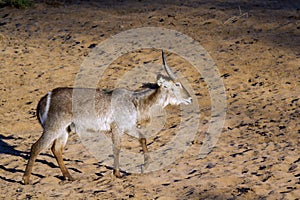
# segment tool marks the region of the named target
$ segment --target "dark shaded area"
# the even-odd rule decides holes
[[[15,149],[16,146],[13,146],[4,141],[5,140],[18,140],[23,138],[16,138],[10,135],[11,136],[4,136],[0,134],[0,154],[7,154],[20,157],[25,159],[27,160],[29,159],[30,151],[26,152]],[[45,164],[49,165],[50,167],[54,167],[56,166],[48,162],[41,160],[37,159],[36,161]],[[47,156],[53,158],[54,158],[52,155],[44,153],[39,154],[45,156]]]
[[[15,146],[13,146],[5,142],[4,140],[17,140],[22,138],[15,138],[12,136],[4,136],[0,134],[0,155],[2,154],[6,154],[23,158],[23,159],[27,160],[29,159],[30,151],[26,152],[15,149]],[[23,174],[25,169],[24,167],[24,170],[21,170],[13,168],[9,168],[3,165],[0,165],[0,169],[12,173],[19,173]],[[51,168],[59,168],[58,165],[54,164],[53,162],[49,162],[43,159],[36,159],[36,162],[39,162],[43,164],[47,165]],[[0,175],[0,179],[1,179],[8,182],[17,183],[22,183],[21,181],[17,181],[12,179],[9,179],[5,177]],[[38,156],[47,156],[53,158],[54,161],[54,156],[44,153],[42,153]],[[40,174],[33,173],[31,174],[40,178],[44,178],[46,177]],[[74,168],[70,168],[70,170],[80,173],[83,173],[79,170]]]
[[[12,146],[7,143],[4,141],[2,140],[16,140],[21,138],[15,138],[12,136],[4,136],[0,134],[0,154],[7,154],[16,156],[21,157],[25,159],[29,158],[26,156],[27,152],[20,151],[15,149],[15,146]]]
[[[143,83],[141,87],[144,88],[152,89],[156,89],[160,86],[156,83]]]
[[[19,9],[29,7],[32,5],[33,1],[34,0],[0,0],[0,8],[2,7],[9,6],[17,8],[21,8]]]
[[[36,0],[33,2],[40,3],[45,3],[49,5],[60,6],[64,5],[85,4],[96,4],[99,6],[119,6],[129,4],[136,4],[136,6],[143,6],[146,4],[155,4],[166,5],[170,4],[174,5],[185,6],[195,7],[214,3],[211,0],[209,4],[208,1],[190,0],[191,1],[167,0],[163,1],[155,0],[102,0]],[[212,10],[219,6],[226,8],[230,8],[235,7],[237,3],[252,10],[262,6],[266,7],[268,9],[289,9],[300,8],[300,2],[292,0],[280,0],[276,1],[272,0],[256,0],[252,1],[244,0],[237,1],[231,0],[233,1],[213,1],[217,2],[216,7],[211,7]]]
[[[243,0],[237,1],[231,0],[223,1],[219,0],[211,1],[202,1],[192,0],[188,1],[170,0],[163,1],[137,0],[111,0],[113,1],[105,0],[66,0],[62,1],[50,0],[36,0],[35,3],[42,3],[56,7],[62,7],[67,10],[69,6],[79,5],[87,9],[94,9],[118,11],[119,15],[129,15],[133,13],[150,13],[153,11],[161,10],[169,6],[188,7],[195,9],[199,8],[206,11],[198,15],[201,17],[212,19],[219,17],[216,13],[222,11],[230,17],[237,16],[240,14],[239,7],[243,13],[248,13],[248,18],[244,17],[228,25],[218,26],[210,26],[210,22],[205,23],[200,31],[204,31],[206,26],[218,35],[224,35],[224,39],[244,37],[252,37],[256,40],[263,40],[266,44],[275,48],[280,47],[291,49],[298,55],[300,55],[300,27],[297,21],[300,20],[300,1],[286,0],[280,0],[276,1],[270,0],[253,0],[255,1]],[[255,29],[255,27],[248,27],[242,22],[251,19],[257,21],[257,24],[271,23],[277,23],[278,16],[275,13],[279,11],[285,11],[291,13],[286,16],[286,24],[278,24],[278,27],[271,30],[267,30]],[[177,10],[165,16],[159,19],[162,24],[168,17],[176,18],[177,14]],[[266,13],[270,13],[267,17],[258,15],[256,11],[263,11]],[[287,25],[294,25],[294,28],[287,28],[290,30],[278,30]],[[95,44],[91,44],[88,48],[93,48]],[[146,20],[148,19],[139,19],[142,21]],[[92,28],[97,27],[95,24]],[[187,17],[190,13],[186,13]],[[237,25],[234,23],[240,23]],[[298,30],[299,34],[296,33]]]
[[[11,173],[22,173],[23,175],[24,171],[22,170],[20,170],[12,168],[6,168],[5,166],[1,165],[0,164],[0,169],[7,171]],[[5,181],[13,183],[17,183],[22,184],[22,181],[18,181],[11,179],[9,179],[5,177],[0,175],[0,179],[4,180]],[[40,178],[45,178],[45,176],[39,174],[33,173],[31,174],[34,176],[36,176]]]
[[[276,1],[270,0],[253,0],[255,1],[243,0],[237,1],[231,0],[223,1],[219,0],[211,1],[199,1],[193,0],[189,1],[169,0],[163,1],[137,0],[99,0],[65,0],[61,1],[55,0],[35,0],[36,4],[40,3],[50,7],[59,7],[65,10],[72,9],[77,5],[81,7],[78,11],[84,11],[88,12],[89,9],[109,10],[116,11],[117,15],[129,15],[133,13],[141,13],[145,14],[164,9],[170,6],[178,6],[179,10],[175,10],[167,14],[162,11],[162,15],[159,20],[163,23],[168,18],[172,18],[176,19],[178,13],[181,7],[203,10],[203,12],[199,13],[199,18],[212,19],[220,17],[217,12],[222,11],[230,17],[237,16],[240,14],[239,7],[243,13],[248,13],[248,18],[244,17],[230,24],[220,26],[220,25],[213,26],[207,21],[199,30],[199,34],[205,33],[206,28],[216,33],[216,35],[223,35],[225,41],[228,38],[252,37],[256,40],[262,40],[268,45],[275,48],[280,47],[291,49],[298,55],[300,55],[300,26],[297,22],[300,18],[300,1],[286,0],[280,0]],[[263,30],[259,28],[249,27],[244,22],[249,19],[257,21],[257,25],[268,23],[276,23],[278,16],[282,21],[282,16],[284,17],[284,24],[278,24],[278,27],[271,30]],[[10,18],[9,13],[3,13],[2,16],[3,21],[0,21],[0,26],[5,27],[9,25],[8,18]],[[91,27],[83,27],[84,31],[80,34],[90,34],[89,29],[102,26],[101,24],[95,25]],[[262,11],[270,14],[266,16],[259,16],[256,11]],[[285,15],[277,16],[275,12],[285,11]],[[141,18],[140,21],[145,22],[145,26],[149,26],[146,18]],[[96,45],[92,44],[87,48],[92,48]],[[35,10],[34,6],[26,9]],[[188,18],[189,13],[185,13],[186,17]],[[94,16],[95,19],[102,16]],[[68,34],[67,38],[73,37]],[[48,13],[44,10],[42,14]],[[287,27],[285,31],[282,27]],[[185,24],[188,28],[189,23]],[[194,39],[199,40],[199,38]]]
[[[270,0],[259,0],[253,1],[244,0],[240,1],[228,1],[217,4],[219,6],[223,8],[224,9],[229,9],[236,8],[237,4],[239,5],[248,11],[252,11],[257,9],[276,10],[280,10],[284,9],[285,10],[289,10],[300,9],[300,1],[288,0],[280,0],[276,1]]]
[[[121,172],[123,177],[131,175],[132,174],[123,170],[120,170],[120,172]],[[112,168],[114,167],[105,165],[101,165],[99,166],[103,166],[107,169],[112,171],[114,169]]]

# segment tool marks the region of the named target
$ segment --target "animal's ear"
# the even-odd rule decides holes
[[[157,77],[157,83],[159,86],[163,85],[163,84],[166,80],[165,79],[162,75],[159,74]]]

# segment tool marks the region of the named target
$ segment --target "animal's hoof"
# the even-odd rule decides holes
[[[73,181],[77,180],[70,176],[67,177],[63,177],[65,178],[59,182],[60,185],[64,185],[72,182]]]
[[[23,177],[23,181],[21,182],[25,185],[28,185],[29,183],[29,178],[25,177]]]
[[[119,169],[114,169],[113,172],[114,176],[118,178],[122,178],[122,176]]]
[[[76,180],[76,179],[70,176],[66,178],[66,181],[71,181],[69,182],[74,181]]]

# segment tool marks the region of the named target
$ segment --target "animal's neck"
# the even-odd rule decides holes
[[[135,92],[134,96],[135,100],[134,101],[138,111],[138,120],[141,121],[148,121],[150,116],[150,109],[154,106],[158,106],[162,107],[162,108],[166,106],[166,98],[163,94],[160,87],[159,87],[155,89],[147,89],[137,92]]]

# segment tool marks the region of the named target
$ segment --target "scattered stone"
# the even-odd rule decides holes
[[[97,190],[93,192],[93,194],[104,193],[108,191],[105,190]]]
[[[228,73],[226,73],[220,76],[225,79],[231,75]]]
[[[2,16],[3,19],[7,17],[8,16],[10,15],[7,13]]]
[[[32,199],[32,195],[26,194],[26,200],[28,200]]]
[[[91,44],[87,47],[91,49],[96,47],[98,45],[94,43]]]
[[[193,170],[189,172],[188,175],[195,174],[193,173],[197,172],[197,170]]]
[[[30,102],[26,102],[26,105],[29,105],[33,103],[32,101],[28,101]]]
[[[297,165],[296,164],[292,164],[292,165],[289,169],[288,171],[290,172],[294,172],[297,167]]]
[[[241,193],[239,195],[247,193],[252,190],[251,188],[243,187],[239,188],[237,188],[238,193]]]
[[[210,169],[214,167],[215,165],[212,163],[208,163],[206,167],[208,169]]]
[[[170,129],[176,128],[178,126],[175,124],[171,126],[170,125]]]
[[[286,129],[286,126],[282,125],[280,125],[279,127],[279,131],[280,130]]]

